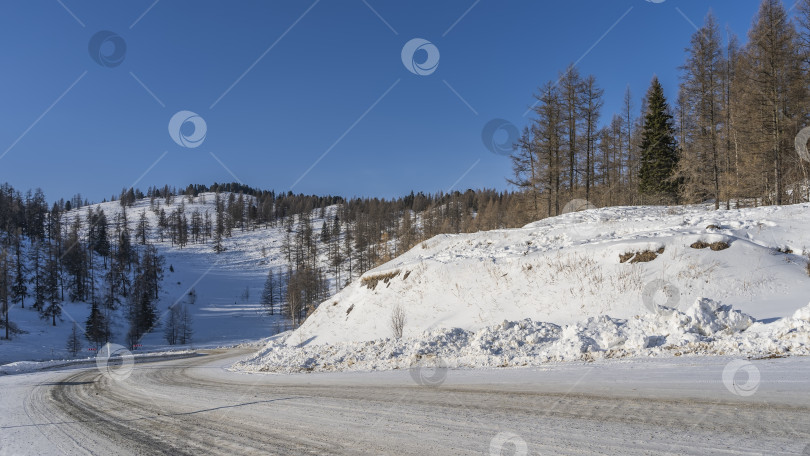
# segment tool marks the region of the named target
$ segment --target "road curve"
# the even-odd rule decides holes
[[[582,364],[556,380],[554,370],[517,375],[509,370],[462,375],[454,382],[451,370],[445,383],[436,387],[418,386],[408,373],[299,375],[250,375],[225,372],[223,368],[248,350],[212,351],[206,356],[137,365],[128,378],[118,381],[95,369],[76,371],[32,389],[25,402],[25,413],[57,454],[373,454],[801,454],[809,442],[810,404],[806,397],[794,399],[796,385],[780,396],[785,384],[763,384],[762,393],[747,398],[730,395],[720,383],[697,380],[690,384],[649,381],[655,372],[636,382],[617,381],[629,373],[601,372]],[[698,368],[697,378],[712,369]]]

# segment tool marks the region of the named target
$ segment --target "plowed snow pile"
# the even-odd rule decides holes
[[[271,342],[255,357],[236,364],[234,368],[257,372],[280,372],[405,369],[420,365],[455,367],[497,367],[534,366],[549,362],[644,356],[708,354],[760,357],[810,354],[810,304],[772,326],[754,322],[752,317],[708,299],[698,300],[684,312],[662,307],[658,314],[624,320],[603,316],[591,318],[578,324],[561,326],[528,320],[504,323],[473,332],[457,328],[431,331],[418,338],[380,340],[329,345],[296,345],[289,333]]]
[[[810,243],[810,203],[791,206],[714,211],[703,208],[622,207],[577,212],[537,222],[520,229],[438,236],[368,273],[319,306],[298,330],[278,336],[252,358],[235,365],[238,370],[280,372],[338,370],[368,370],[406,368],[426,360],[439,359],[449,367],[529,366],[547,362],[615,357],[704,354],[761,356],[807,354],[810,350],[810,278],[805,270]],[[397,306],[406,314],[403,338],[392,338],[391,315]]]

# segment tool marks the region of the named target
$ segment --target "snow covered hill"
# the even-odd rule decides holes
[[[810,203],[791,206],[712,211],[704,207],[619,207],[571,213],[527,225],[520,229],[438,236],[366,274],[319,307],[301,327],[288,336],[270,342],[264,351],[239,366],[248,370],[361,369],[402,367],[425,354],[436,353],[458,365],[496,365],[509,356],[523,355],[523,363],[559,359],[582,359],[615,349],[625,355],[668,346],[681,347],[684,352],[712,352],[705,344],[726,337],[722,350],[733,352],[746,346],[757,352],[804,352],[810,340],[810,312],[796,311],[810,303],[810,287],[805,252],[810,252]],[[392,341],[391,314],[398,305],[405,312],[404,340]]]
[[[196,304],[188,306],[192,315],[193,347],[228,345],[256,341],[288,329],[289,323],[277,316],[269,316],[260,304],[261,291],[269,269],[286,270],[287,264],[281,252],[284,230],[283,226],[271,227],[260,226],[253,230],[234,229],[231,237],[223,238],[224,251],[218,254],[214,252],[211,241],[196,244],[191,241],[183,248],[171,244],[167,235],[162,243],[157,233],[158,216],[150,209],[149,199],[142,199],[126,209],[129,229],[135,232],[141,213],[145,213],[150,226],[148,238],[166,258],[165,273],[160,299],[157,305],[159,314],[164,318],[169,305],[187,300],[188,291],[193,288],[197,296]],[[74,320],[82,329],[91,307],[87,303],[66,301],[63,305],[62,321],[54,328],[27,305],[25,309],[15,308],[11,310],[11,320],[28,333],[16,336],[10,341],[2,341],[0,352],[0,364],[24,360],[65,359],[71,357],[64,348]],[[186,197],[177,197],[168,206],[160,199],[160,206],[168,214],[183,204],[185,213],[190,217],[193,212],[215,214],[215,194],[201,193],[191,201]],[[76,216],[86,221],[87,210],[103,210],[111,227],[123,209],[119,202],[114,201],[87,206],[70,211],[65,215],[64,226],[68,226]],[[162,328],[157,328],[143,338],[140,349],[144,351],[159,351],[169,348],[164,340]],[[126,319],[119,317],[113,327],[113,342],[125,345]],[[316,237],[323,220],[319,216],[319,209],[311,213]],[[93,356],[95,352],[90,352],[85,341],[84,356]],[[325,215],[330,216],[335,208],[328,208]],[[221,198],[228,198],[228,193],[223,193]]]

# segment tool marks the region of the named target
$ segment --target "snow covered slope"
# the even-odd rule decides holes
[[[189,306],[192,317],[193,347],[212,347],[261,340],[287,328],[288,323],[276,315],[270,317],[260,303],[261,291],[269,269],[285,270],[288,264],[280,251],[285,229],[281,226],[271,227],[260,226],[254,231],[235,228],[231,237],[223,239],[224,252],[216,255],[210,242],[195,244],[192,240],[183,249],[171,244],[167,235],[161,243],[157,233],[157,216],[150,208],[149,199],[141,199],[126,210],[129,228],[134,232],[141,214],[145,213],[150,226],[149,239],[166,258],[166,269],[160,299],[157,304],[159,314],[163,319],[169,306],[187,300],[188,291],[193,288],[197,295],[196,303]],[[74,320],[82,330],[91,307],[86,303],[66,301],[63,305],[62,321],[52,328],[50,321],[41,320],[38,313],[26,305],[25,310],[15,306],[10,313],[11,320],[28,333],[17,336],[10,341],[0,341],[0,364],[24,360],[59,360],[72,358],[64,348]],[[168,206],[159,198],[160,206],[168,214],[183,204],[186,215],[190,218],[193,211],[215,215],[215,194],[203,192],[191,201],[186,197],[177,197]],[[112,233],[116,217],[124,210],[118,201],[87,206],[67,212],[64,223],[67,227],[76,216],[81,217],[85,231],[87,211],[103,209]],[[168,349],[161,326],[143,338],[141,351],[158,351]],[[113,342],[126,345],[127,322],[123,315],[119,315],[113,326]],[[322,222],[318,209],[311,214],[316,238]],[[84,340],[85,348],[80,358],[95,355]],[[333,214],[334,208],[328,208],[327,216]],[[229,194],[224,192],[220,197],[227,199]]]
[[[712,211],[704,207],[618,207],[571,213],[533,223],[520,229],[438,236],[366,274],[324,304],[292,335],[290,342],[312,344],[367,341],[393,336],[390,324],[392,310],[399,305],[405,313],[404,337],[416,337],[428,331],[450,328],[477,331],[503,321],[531,320],[564,325],[603,315],[623,319],[653,313],[659,304],[685,311],[700,298],[709,298],[766,322],[791,315],[810,301],[810,278],[805,270],[807,259],[802,253],[810,248],[810,203],[791,206]],[[620,263],[620,255],[649,250],[653,261]],[[728,243],[726,250],[691,247],[696,241]]]

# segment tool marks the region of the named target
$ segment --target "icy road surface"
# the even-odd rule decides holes
[[[689,454],[702,455],[807,454],[810,436],[810,358],[775,359],[752,361],[760,380],[751,384],[744,373],[735,376],[736,394],[723,383],[723,372],[730,358],[690,358],[608,361],[551,365],[542,368],[493,370],[405,371],[283,375],[243,374],[227,371],[229,365],[252,349],[211,351],[207,356],[150,363],[137,363],[128,378],[116,380],[94,368],[0,376],[0,456],[23,454],[440,454]]]

